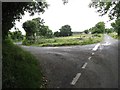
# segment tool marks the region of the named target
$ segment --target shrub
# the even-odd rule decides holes
[[[29,52],[25,51],[24,51],[19,47],[15,45],[14,45],[8,40],[7,40],[3,42],[3,54],[2,65],[3,69],[2,72],[2,87],[5,88],[39,88],[41,84],[42,76],[38,62],[35,57],[30,54]]]

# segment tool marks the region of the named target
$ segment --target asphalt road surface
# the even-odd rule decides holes
[[[35,55],[40,62],[41,67],[44,74],[48,81],[48,83],[47,87],[50,88],[118,88],[118,40],[116,40],[107,35],[105,35],[103,41],[99,43],[95,44],[80,46],[81,45],[75,46],[71,46],[53,47],[43,47],[25,46],[20,46],[23,48],[28,51],[29,51],[34,55]]]

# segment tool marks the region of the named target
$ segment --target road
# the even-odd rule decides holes
[[[30,51],[33,55],[37,56],[36,57],[40,62],[41,67],[44,74],[48,81],[48,83],[47,87],[50,88],[118,88],[118,40],[116,40],[105,34],[104,39],[103,41],[97,44],[86,45],[82,46],[71,46],[53,47],[43,47],[25,46],[20,46],[23,48],[28,51]]]

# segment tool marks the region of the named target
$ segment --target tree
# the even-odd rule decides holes
[[[30,13],[30,15],[34,15],[34,13],[38,13],[42,12],[42,14],[45,10],[44,9],[49,6],[48,5],[46,2],[41,2],[43,1],[39,2],[35,3],[37,2],[3,2],[2,5],[2,12],[3,10],[2,15],[2,31],[3,29],[2,34],[4,40],[7,35],[9,30],[14,26],[15,22],[15,20],[19,20],[18,21],[22,18],[22,14],[23,16],[25,12],[26,11]]]
[[[55,33],[54,31],[54,36],[57,37],[61,36],[60,35],[60,32],[56,31]]]
[[[108,15],[110,19],[111,20],[116,19],[117,21],[117,18],[119,23],[120,13],[120,1],[118,0],[113,0],[110,2],[111,1],[107,2],[108,1],[104,2],[97,1],[93,1],[88,5],[91,7],[93,7],[97,9],[97,12],[99,12],[101,16],[102,16],[108,13]],[[117,29],[120,27],[116,28],[118,35],[120,35],[120,29]]]
[[[37,23],[36,26],[37,24],[36,28],[37,26],[36,35],[36,36],[40,36],[41,34],[41,27],[44,26],[44,20],[38,17],[38,18],[31,19]]]
[[[23,36],[21,31],[17,30],[18,31],[10,32],[9,30],[8,34],[9,38],[13,40],[14,41],[19,41],[23,40],[23,37],[25,36]]]
[[[60,30],[60,36],[71,36],[72,34],[72,33],[70,25],[65,25],[61,27],[62,28],[58,30]]]
[[[44,25],[43,24],[39,30],[39,34],[42,36],[46,36],[46,34],[49,29],[49,27]]]
[[[89,7],[93,7],[97,9],[97,12],[99,12],[101,16],[102,16],[108,13],[108,15],[111,21],[112,20],[115,18],[117,18],[117,20],[120,16],[120,1],[118,0],[112,0],[108,2],[107,0],[106,1],[104,0],[105,1],[97,0],[90,0],[92,1],[89,5]]]
[[[107,33],[112,33],[114,31],[113,28],[106,28],[105,31]]]
[[[89,30],[85,30],[84,33],[87,34],[89,33]]]
[[[119,37],[120,33],[120,19],[118,19],[113,23],[111,23],[112,28],[113,26],[114,32],[115,30],[118,34]]]
[[[52,30],[48,29],[46,35],[47,38],[52,38],[53,37],[53,33]]]
[[[36,36],[41,36],[49,38],[51,38],[53,35],[52,29],[51,31],[49,28],[50,27],[43,24],[42,25],[38,24],[40,25],[38,29],[36,30],[38,30],[36,34],[38,35]]]
[[[95,26],[90,29],[90,30],[92,34],[97,33],[104,33],[105,29],[105,23],[103,22],[98,22]]]
[[[23,23],[23,27],[26,32],[26,39],[29,40],[34,40],[35,42],[35,35],[37,28],[37,23],[36,22],[32,20],[29,20]]]

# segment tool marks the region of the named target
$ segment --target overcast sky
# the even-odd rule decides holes
[[[67,24],[71,26],[73,32],[74,31],[85,31],[83,30],[88,29],[92,27],[97,23],[101,21],[104,21],[106,23],[106,27],[110,27],[110,22],[106,22],[110,19],[106,16],[101,17],[100,18],[99,13],[94,12],[97,11],[93,8],[89,8],[88,6],[91,0],[69,0],[69,2],[65,5],[64,6],[62,0],[46,0],[50,5],[43,14],[39,15],[36,14],[36,15],[32,17],[31,18],[27,12],[25,15],[24,15],[22,20],[19,21],[21,22],[16,22],[16,27],[20,29],[23,33],[24,34],[25,34],[24,30],[22,28],[22,23],[23,23],[28,20],[30,20],[37,17],[41,17],[45,21],[45,25],[48,25],[50,29],[54,32],[59,30],[61,27],[62,26]],[[12,30],[13,32],[13,29]]]

